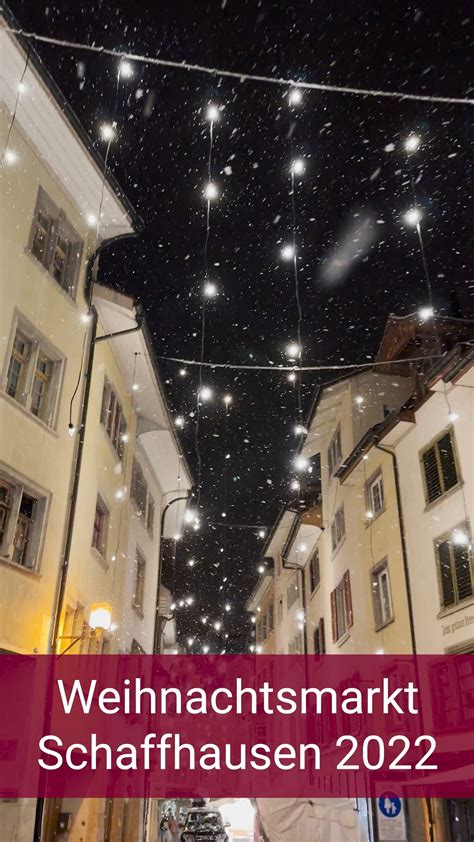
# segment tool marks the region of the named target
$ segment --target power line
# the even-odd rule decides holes
[[[159,66],[236,79],[242,83],[247,81],[308,90],[394,99],[401,101],[405,100],[438,103],[464,105],[474,105],[474,98],[469,98],[444,96],[428,94],[406,93],[399,91],[380,90],[288,79],[289,78],[268,76],[209,67],[184,61],[180,62],[148,55],[126,52],[91,44],[75,42],[8,27],[2,27],[2,30],[32,40],[76,50],[82,50],[115,57]]]
[[[401,363],[400,359],[387,361],[368,361],[364,363],[340,364],[318,365],[308,366],[286,365],[256,365],[225,363],[220,363],[185,359],[163,356],[157,356],[160,360],[192,366],[202,366],[210,368],[215,368],[239,370],[270,371],[277,373],[288,371],[292,372],[305,371],[345,370],[362,369],[377,366],[397,365]],[[437,354],[408,358],[402,361],[409,363],[441,358],[444,354]]]

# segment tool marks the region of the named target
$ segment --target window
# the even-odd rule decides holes
[[[274,609],[273,600],[268,604],[267,615],[267,629],[269,635],[273,631],[274,627]]]
[[[277,608],[277,624],[280,624],[283,620],[283,598],[278,599]]]
[[[39,550],[46,505],[46,498],[39,496],[19,482],[3,476],[0,480],[0,556],[20,566],[31,570],[37,566]]]
[[[141,515],[146,513],[147,505],[147,498],[148,490],[146,481],[141,467],[136,460],[134,460],[132,469],[131,490],[131,497],[136,504],[137,512]]]
[[[145,579],[146,563],[144,558],[138,550],[136,551],[135,568],[135,582],[132,606],[138,613],[142,613],[143,609]]]
[[[288,584],[287,591],[287,609],[290,609],[299,598],[300,595],[299,580],[297,573],[296,572]]]
[[[149,492],[148,497],[147,515],[146,522],[147,530],[150,536],[153,536],[154,527],[155,511],[155,504],[154,499]]]
[[[352,603],[350,581],[350,572],[346,571],[343,578],[335,589],[331,593],[331,604],[332,630],[333,642],[340,640],[348,631],[353,624],[353,618]]]
[[[371,584],[373,605],[375,624],[376,630],[380,629],[393,619],[393,613],[391,593],[390,580],[387,559],[386,559],[371,572]]]
[[[367,509],[369,520],[374,518],[384,509],[384,494],[382,473],[380,471],[375,478],[369,480],[366,486],[366,497]]]
[[[453,432],[450,430],[445,433],[432,445],[423,452],[421,458],[424,473],[425,495],[428,503],[434,501],[459,483],[459,476],[456,461]]]
[[[316,548],[312,555],[310,559],[310,576],[311,594],[315,591],[318,586],[320,582],[320,565],[319,550]]]
[[[334,552],[341,544],[345,536],[345,524],[344,507],[342,504],[335,514],[331,526],[331,533],[332,551]]]
[[[474,579],[471,554],[469,544],[469,536],[468,527],[466,522],[454,530],[447,538],[439,539],[436,544],[441,598],[441,607],[447,608],[473,596],[474,590]]]
[[[314,630],[313,638],[314,646],[314,651],[315,655],[320,655],[325,654],[325,639],[324,618],[320,618],[320,619]]]
[[[124,446],[127,439],[126,434],[126,424],[122,409],[115,392],[112,387],[109,381],[105,379],[104,386],[101,413],[101,421],[110,440],[119,457],[122,458],[124,451]]]
[[[59,355],[46,348],[46,343],[29,329],[23,322],[19,321],[15,332],[7,371],[5,389],[8,395],[22,405],[30,412],[49,426],[53,426],[59,390],[61,363]]]
[[[288,649],[288,654],[303,654],[304,650],[303,637],[302,632],[299,632],[289,644]]]
[[[30,234],[29,247],[32,254],[47,270],[68,295],[75,297],[77,276],[82,256],[83,243],[70,223],[63,211],[58,208],[40,186],[38,193],[35,212]]]
[[[338,428],[331,440],[328,450],[328,457],[329,477],[333,476],[338,467],[342,461],[341,438],[340,428]]]
[[[105,557],[106,552],[109,515],[107,508],[99,495],[97,498],[94,519],[92,539],[92,547],[96,549],[101,555]]]

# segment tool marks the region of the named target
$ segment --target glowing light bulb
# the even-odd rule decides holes
[[[202,651],[205,655],[206,654],[209,652],[209,646],[207,645],[203,645],[202,647]]]
[[[419,223],[422,217],[421,211],[415,207],[406,212],[404,216],[404,219],[407,224],[415,228]]]
[[[249,651],[252,653],[253,653],[255,648],[254,645],[250,645],[249,647]]]
[[[194,638],[192,637],[191,637],[187,639],[187,643],[188,647],[190,647],[192,646],[194,642]]]
[[[261,654],[262,650],[262,647],[259,643],[255,648],[256,654]]]
[[[300,356],[301,352],[301,347],[296,343],[291,343],[287,345],[285,351],[287,356],[291,359],[295,359]]]
[[[264,565],[259,565],[257,569],[257,570],[259,574],[263,574],[265,572],[265,568]]]
[[[86,217],[86,220],[88,227],[93,228],[97,225],[98,219],[96,215],[92,213],[88,213]]]
[[[469,545],[469,537],[465,531],[461,529],[455,529],[452,534],[452,539],[453,543],[457,546],[465,546]]]
[[[232,396],[228,394],[227,394],[223,396],[223,401],[226,406],[229,406],[232,402]]]
[[[214,182],[209,182],[204,189],[204,196],[208,201],[212,201],[218,197],[218,191],[217,187]]]
[[[231,610],[231,605],[228,603],[226,603],[225,606],[225,610],[226,612],[230,612]]]
[[[100,128],[100,131],[102,140],[108,142],[113,140],[116,136],[116,132],[114,126],[111,124],[104,123]]]
[[[420,137],[414,134],[410,134],[405,141],[404,145],[406,152],[413,152],[417,151],[421,143]]]
[[[180,608],[184,607],[185,603],[184,600],[180,600],[178,604]]]
[[[287,380],[292,383],[294,383],[296,380],[296,373],[292,372],[290,372],[287,376]]]
[[[215,623],[214,621],[213,627],[216,632],[220,631],[222,627],[222,622],[220,621],[216,621]]]
[[[303,610],[299,610],[296,615],[296,616],[298,620],[303,621],[305,618],[305,614]]]
[[[119,488],[115,493],[115,500],[119,502],[124,500],[125,499],[126,491],[124,488]]]
[[[124,444],[128,443],[129,439],[129,437],[128,433],[123,433],[122,435],[121,433],[120,439]]]
[[[172,604],[171,602],[170,609],[171,611],[175,611],[177,607],[176,603],[174,601]]]
[[[205,297],[210,298],[215,298],[218,294],[218,290],[217,285],[213,282],[209,281],[205,283],[203,289],[203,293]]]
[[[251,617],[251,623],[254,624],[256,623],[256,618],[253,614]]]
[[[456,412],[452,411],[451,410],[448,414],[448,416],[449,420],[453,422],[457,420],[458,420],[459,416]]]
[[[281,256],[283,260],[289,261],[294,259],[296,253],[293,245],[286,244],[288,245],[283,246],[281,250]]]
[[[125,60],[121,60],[119,66],[119,75],[125,78],[131,78],[133,75],[133,69],[132,65],[129,61]]]
[[[372,520],[374,516],[374,514],[371,510],[367,510],[366,513],[366,517],[368,520]]]
[[[262,529],[258,531],[258,536],[260,539],[264,539],[266,536],[266,531]]]
[[[76,431],[76,427],[70,422],[68,425],[68,434],[71,438],[72,437],[75,435]]]
[[[418,315],[421,321],[425,322],[433,318],[434,314],[434,309],[430,306],[426,306],[418,309]]]
[[[290,485],[291,490],[298,491],[300,488],[300,482],[297,480],[293,480]]]
[[[219,117],[219,111],[218,107],[214,104],[210,103],[206,111],[206,118],[211,122],[215,122]]]
[[[201,623],[205,625],[207,624],[207,619],[209,619],[205,616],[201,617]]]
[[[187,374],[187,369],[183,368],[179,370],[179,374],[181,377],[185,377]]]
[[[184,521],[189,524],[193,522],[196,518],[196,512],[190,509],[186,509],[185,513],[184,514]]]
[[[177,542],[181,540],[181,536],[182,537],[180,533],[175,533],[173,537],[173,540]]]
[[[292,106],[299,105],[302,100],[302,96],[301,92],[298,88],[294,88],[289,91],[288,97],[289,103]]]
[[[302,543],[298,545],[298,551],[301,552],[306,552],[307,550],[307,545],[304,543]]]
[[[91,320],[91,314],[89,313],[82,313],[80,317],[81,322],[84,324],[88,324]]]
[[[185,602],[188,607],[192,605],[194,602],[194,597],[192,596],[188,596],[185,600]]]
[[[292,161],[291,166],[291,171],[293,175],[301,175],[304,173],[305,167],[303,159],[299,158]]]
[[[301,471],[307,470],[309,464],[307,458],[306,460],[303,456],[299,455],[294,460],[294,465],[296,469],[296,470]]]
[[[307,432],[307,428],[300,424],[296,424],[298,425],[295,425],[294,430],[295,435],[299,436],[300,435],[306,435],[308,431]]]
[[[188,562],[188,566],[190,567],[194,567],[196,563],[195,559],[189,559]]]
[[[26,85],[24,82],[20,81],[18,84],[18,90],[21,94],[22,93],[26,91]]]
[[[183,428],[185,424],[185,420],[183,416],[178,416],[175,420],[175,426],[179,428]]]
[[[5,156],[4,155],[5,161],[8,165],[13,165],[17,162],[18,158],[17,154],[14,150],[10,149],[6,149]]]
[[[361,405],[364,403],[364,399],[362,396],[358,395],[355,398],[355,402],[357,405]]]
[[[204,386],[199,392],[199,396],[200,400],[205,402],[210,400],[213,396],[213,392],[211,388],[207,386]]]
[[[139,384],[137,383],[133,383],[132,386],[132,390],[133,392],[137,392],[139,389]]]

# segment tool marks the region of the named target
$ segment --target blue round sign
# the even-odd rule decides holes
[[[379,797],[378,804],[380,812],[387,818],[396,818],[400,814],[402,805],[401,803],[401,799],[392,792],[386,792],[381,796]]]

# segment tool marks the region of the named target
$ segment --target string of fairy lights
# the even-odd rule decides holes
[[[217,125],[224,115],[225,106],[211,101],[204,109],[209,135],[207,163],[207,180],[201,189],[205,205],[205,225],[203,251],[203,282],[201,288],[200,349],[198,361],[171,357],[159,357],[180,365],[198,367],[198,386],[195,393],[196,409],[193,413],[197,470],[195,507],[185,509],[184,523],[197,531],[201,523],[202,461],[200,446],[200,425],[202,406],[214,400],[214,389],[202,379],[204,370],[222,368],[283,373],[296,391],[297,409],[294,429],[299,445],[292,462],[291,491],[299,491],[305,474],[310,470],[309,460],[301,453],[307,431],[303,423],[301,380],[303,371],[360,371],[377,364],[375,360],[361,364],[303,365],[302,314],[298,268],[299,252],[297,217],[297,190],[305,174],[307,161],[293,155],[293,136],[291,132],[291,159],[287,168],[289,179],[292,224],[288,239],[280,245],[280,260],[292,268],[296,314],[296,336],[282,350],[288,361],[288,365],[246,365],[234,363],[213,363],[206,360],[206,324],[209,303],[222,293],[218,283],[210,277],[208,256],[211,234],[211,207],[218,203],[220,192],[213,175],[213,157],[214,135]],[[117,113],[120,82],[134,76],[134,61],[238,78],[242,81],[285,85],[287,105],[292,115],[304,105],[304,95],[315,89],[349,94],[467,105],[474,104],[472,99],[431,95],[401,94],[397,92],[370,90],[292,81],[248,74],[240,74],[181,63],[168,62],[155,57],[124,53],[29,33],[21,33],[28,41],[36,40],[71,49],[86,50],[119,57],[112,119],[100,126],[100,139],[106,144],[100,198],[96,212],[85,211],[87,225],[95,230],[95,248],[99,243],[103,201],[111,147],[119,135]],[[423,212],[417,197],[412,158],[423,146],[423,137],[411,132],[403,143],[410,175],[412,202],[403,215],[402,221],[405,227],[414,229],[417,235],[427,292],[427,304],[417,312],[420,322],[432,322],[435,335],[437,330],[432,287],[421,226]],[[225,653],[229,635],[225,627],[225,617],[232,612],[232,605],[226,596],[227,530],[235,525],[227,522],[228,482],[226,452],[223,467],[224,506],[220,523],[221,533],[221,616],[214,618],[202,613],[199,620],[204,632],[210,630],[219,636]],[[30,57],[29,50],[16,94],[15,103],[1,160],[1,166],[14,166],[18,161],[18,154],[11,142],[12,130],[22,96],[26,89],[24,81]],[[225,450],[228,442],[228,418],[233,402],[233,396],[226,392],[221,398],[225,411]],[[195,606],[195,597],[190,594],[175,601],[170,608],[173,612]],[[239,524],[234,527],[252,530],[259,539],[266,539],[267,529],[252,525]],[[451,409],[445,385],[444,391],[449,420],[454,421],[459,417]],[[187,637],[187,646],[191,652],[199,642],[199,634]],[[187,422],[183,415],[177,415],[174,420],[176,427],[181,430]],[[210,652],[210,644],[206,641],[200,646],[203,653]],[[189,558],[186,565],[192,569],[197,563],[196,558]],[[175,536],[174,562],[176,560],[176,544],[182,537],[178,532]],[[179,369],[180,377],[188,374],[185,366]],[[258,572],[264,574],[265,568],[260,566]],[[467,524],[467,505],[464,499]],[[249,621],[256,623],[253,615]]]

